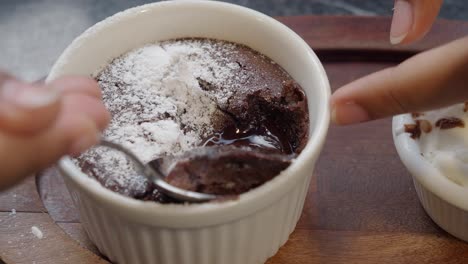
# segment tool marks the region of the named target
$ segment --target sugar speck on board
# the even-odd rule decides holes
[[[43,237],[43,232],[36,226],[32,226],[31,229],[32,234],[34,234],[38,239],[42,239]]]
[[[10,213],[8,214],[11,216],[16,215],[16,209],[12,209]]]

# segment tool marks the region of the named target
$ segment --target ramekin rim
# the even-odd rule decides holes
[[[194,204],[189,206],[160,204],[153,202],[144,202],[115,193],[98,184],[90,184],[93,180],[86,175],[71,161],[70,157],[65,157],[59,161],[58,166],[62,171],[66,171],[67,177],[96,198],[100,199],[104,202],[129,211],[137,210],[152,211],[157,211],[159,215],[182,217],[187,215],[217,213],[221,210],[225,212],[247,204],[261,197],[267,197],[270,193],[281,190],[281,185],[289,181],[297,181],[299,176],[298,172],[301,163],[313,162],[317,159],[328,130],[330,119],[329,101],[331,92],[329,82],[325,71],[317,56],[306,42],[298,35],[285,25],[269,16],[254,10],[229,3],[201,0],[186,0],[182,1],[165,1],[134,7],[118,13],[92,26],[73,41],[60,57],[52,69],[47,81],[53,80],[55,72],[72,52],[72,48],[95,31],[105,28],[110,20],[118,21],[122,19],[126,19],[141,12],[154,8],[159,8],[165,5],[199,4],[224,6],[234,12],[244,12],[269,22],[282,31],[306,50],[310,61],[311,61],[320,81],[319,93],[321,98],[315,128],[306,147],[289,168],[284,171],[276,178],[253,190],[241,195],[238,200],[220,203]]]

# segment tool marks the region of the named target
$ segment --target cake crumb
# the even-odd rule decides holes
[[[43,232],[36,226],[32,226],[31,229],[32,234],[34,234],[38,239],[42,239],[44,236],[43,237]]]

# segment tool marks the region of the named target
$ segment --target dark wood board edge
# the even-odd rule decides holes
[[[468,35],[468,22],[440,19],[435,22],[431,30],[422,40],[410,45],[395,46],[390,44],[389,39],[389,33],[391,22],[391,17],[357,16],[294,16],[292,17],[277,17],[278,20],[291,28],[309,43],[322,60],[366,60],[384,56],[392,61],[398,61],[420,52]],[[364,56],[367,54],[372,56]],[[397,55],[396,59],[393,55]]]

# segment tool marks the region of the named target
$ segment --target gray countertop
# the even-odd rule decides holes
[[[34,80],[45,76],[53,63],[67,45],[84,30],[95,23],[119,11],[135,6],[155,1],[139,0],[0,0],[0,68],[11,72],[27,80]],[[363,15],[367,16],[384,15],[391,15],[394,0],[231,0],[225,2],[231,2],[252,8],[273,16],[305,15],[309,14],[318,15]],[[448,19],[455,19],[468,20],[468,0],[445,0],[440,17]]]

